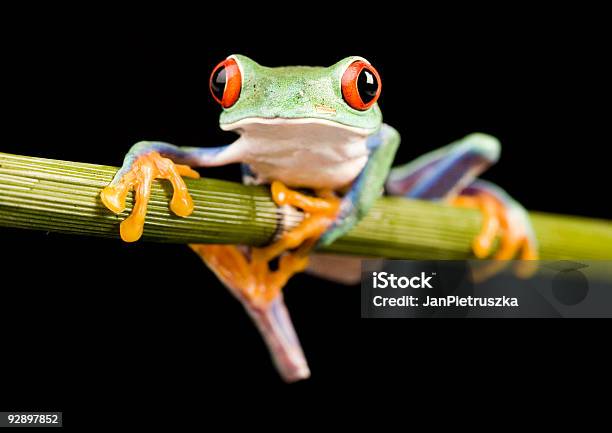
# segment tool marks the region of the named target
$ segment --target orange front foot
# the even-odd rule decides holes
[[[461,195],[452,200],[453,205],[462,207],[477,208],[482,212],[483,220],[481,231],[472,242],[472,248],[475,256],[481,259],[490,258],[497,262],[491,262],[488,267],[479,268],[475,279],[481,281],[499,272],[507,265],[507,261],[514,259],[520,259],[516,263],[516,272],[519,277],[528,278],[538,269],[535,260],[538,259],[537,243],[526,215],[520,210],[507,205],[494,196],[485,192],[474,195]],[[499,248],[494,252],[495,241],[499,237]]]
[[[194,205],[186,186],[181,176],[198,178],[199,174],[188,166],[175,164],[169,159],[163,157],[157,152],[152,152],[139,156],[134,162],[127,173],[112,182],[109,186],[103,189],[100,195],[105,206],[115,213],[121,213],[125,208],[126,197],[130,190],[135,190],[135,204],[131,214],[120,224],[120,234],[122,239],[127,242],[134,242],[142,236],[147,207],[151,192],[151,184],[154,179],[166,179],[170,181],[174,191],[170,206],[171,210],[176,214],[183,217],[190,215],[193,211]]]

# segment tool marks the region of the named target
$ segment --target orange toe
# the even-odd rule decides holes
[[[162,157],[158,152],[152,151],[137,158],[127,173],[102,190],[100,194],[103,204],[114,213],[121,213],[125,208],[126,197],[130,190],[134,190],[135,204],[130,216],[123,221],[120,226],[120,234],[122,239],[127,242],[134,242],[142,236],[148,204],[151,192],[151,184],[154,179],[165,179],[170,181],[173,187],[173,196],[170,203],[171,210],[178,216],[185,217],[191,214],[194,208],[193,201],[181,176],[198,177],[198,173],[184,165],[175,165],[170,159]]]
[[[123,212],[126,206],[125,204],[128,192],[128,189],[120,186],[107,186],[101,191],[100,196],[103,203],[109,210],[116,214]]]
[[[140,215],[132,214],[120,224],[120,233],[121,239],[125,242],[134,242],[140,239],[143,233],[144,227],[144,218],[139,216]]]
[[[177,216],[186,217],[192,214],[194,209],[193,201],[190,195],[186,191],[182,194],[175,193],[172,198],[170,204],[170,208]]]

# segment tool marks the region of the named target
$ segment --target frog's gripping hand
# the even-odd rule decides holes
[[[135,204],[131,214],[120,224],[120,234],[122,239],[127,242],[137,241],[142,236],[147,207],[151,191],[151,182],[155,179],[166,179],[170,181],[174,191],[170,206],[171,210],[178,216],[186,217],[193,212],[193,201],[181,176],[198,178],[199,174],[186,165],[176,165],[170,160],[161,156],[158,152],[153,152],[137,157],[129,172],[114,181],[101,192],[101,198],[106,207],[117,214],[125,210],[125,203],[127,195],[131,190],[135,190]]]
[[[101,199],[105,206],[115,213],[120,213],[125,209],[127,195],[133,189],[135,193],[135,204],[131,214],[120,225],[121,238],[127,242],[134,242],[142,236],[148,201],[151,193],[151,184],[154,179],[165,179],[170,181],[173,187],[173,195],[169,208],[178,216],[185,217],[191,214],[194,208],[193,202],[182,177],[198,178],[199,174],[188,166],[212,166],[231,162],[231,156],[228,151],[229,146],[210,148],[180,148],[167,143],[142,141],[133,146],[126,156],[122,167],[116,174],[112,181],[101,193]],[[181,162],[177,165],[172,161]]]

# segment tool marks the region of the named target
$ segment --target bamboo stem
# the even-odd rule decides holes
[[[118,224],[131,212],[131,198],[124,213],[115,215],[105,208],[99,198],[99,191],[110,182],[117,168],[91,164],[46,159],[0,153],[0,226],[106,237],[119,237]],[[262,245],[270,242],[282,226],[285,231],[301,222],[301,213],[287,213],[277,208],[270,197],[266,186],[248,186],[231,182],[210,179],[186,180],[195,204],[195,212],[187,218],[178,217],[169,212],[170,185],[158,181],[154,183],[143,236],[143,240],[179,243],[237,243],[251,245]],[[394,197],[385,197],[378,200],[369,213],[353,230],[324,250],[337,253],[394,258],[427,259],[462,259],[471,257],[470,243],[480,228],[481,217],[478,211],[450,207],[442,204]],[[531,212],[531,217],[539,240],[542,259],[558,260],[612,259],[612,223],[604,220]]]

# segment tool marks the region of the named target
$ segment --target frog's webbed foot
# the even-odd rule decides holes
[[[294,229],[284,234],[276,241],[264,248],[252,248],[252,260],[260,280],[266,276],[270,279],[269,262],[279,257],[279,272],[274,272],[272,278],[274,282],[273,287],[279,286],[278,291],[294,273],[303,271],[308,266],[308,254],[321,236],[333,223],[339,212],[341,200],[330,190],[316,190],[317,197],[309,196],[289,189],[279,181],[274,181],[271,186],[272,198],[278,206],[288,205],[300,208],[305,214],[303,221]],[[268,299],[273,299],[278,292],[267,292]]]
[[[162,157],[158,152],[152,151],[137,157],[126,170],[121,170],[113,180],[101,193],[101,199],[105,206],[115,213],[119,213],[124,210],[127,195],[131,190],[135,190],[135,204],[131,214],[120,225],[121,238],[128,243],[138,240],[142,235],[148,202],[151,192],[151,184],[154,179],[166,179],[170,181],[174,191],[170,206],[171,210],[177,215],[185,217],[192,213],[194,208],[193,201],[181,176],[198,178],[199,174],[186,165],[174,164],[170,159]]]
[[[517,276],[524,278],[531,276],[537,269],[538,249],[536,239],[527,214],[523,207],[507,197],[501,196],[488,189],[480,185],[466,188],[466,190],[451,201],[453,205],[463,207],[476,208],[481,211],[483,218],[481,230],[472,243],[472,249],[476,257],[493,259],[488,265],[476,268],[473,276],[476,281],[482,281],[496,274],[507,265],[509,260],[518,259],[515,263]],[[497,238],[499,238],[499,247],[493,255],[493,249]]]
[[[242,304],[256,325],[269,348],[273,360],[280,374],[286,382],[291,382],[310,377],[310,371],[280,292],[283,285],[293,273],[301,271],[305,265],[299,260],[280,258],[278,270],[262,272],[263,263],[257,260],[249,260],[246,248],[230,245],[192,244],[190,246]]]
[[[291,276],[304,270],[308,264],[308,254],[318,239],[333,222],[339,210],[340,201],[331,190],[316,191],[319,197],[309,196],[286,188],[282,183],[274,181],[271,190],[273,199],[278,206],[289,205],[302,209],[305,213],[304,219],[297,227],[281,236],[278,240],[267,246],[259,248],[253,247],[248,252],[234,246],[197,244],[191,245],[192,249],[201,256],[221,280],[237,294],[247,297],[253,304],[266,305],[277,297],[283,287]],[[278,269],[273,271],[269,263],[278,258]]]
[[[333,222],[339,210],[340,199],[328,190],[317,191],[318,197],[312,197],[289,189],[279,182],[273,182],[272,187],[272,196],[277,205],[292,205],[305,211],[305,217],[300,225],[270,245],[262,248],[252,248],[248,251],[240,247],[224,245],[191,245],[191,247],[240,301],[253,319],[269,347],[273,359],[282,377],[289,382],[307,378],[310,373],[300,345],[284,305],[281,291],[291,276],[304,270],[308,264],[308,254],[319,238]],[[278,258],[278,265],[276,270],[271,269],[270,262]]]

